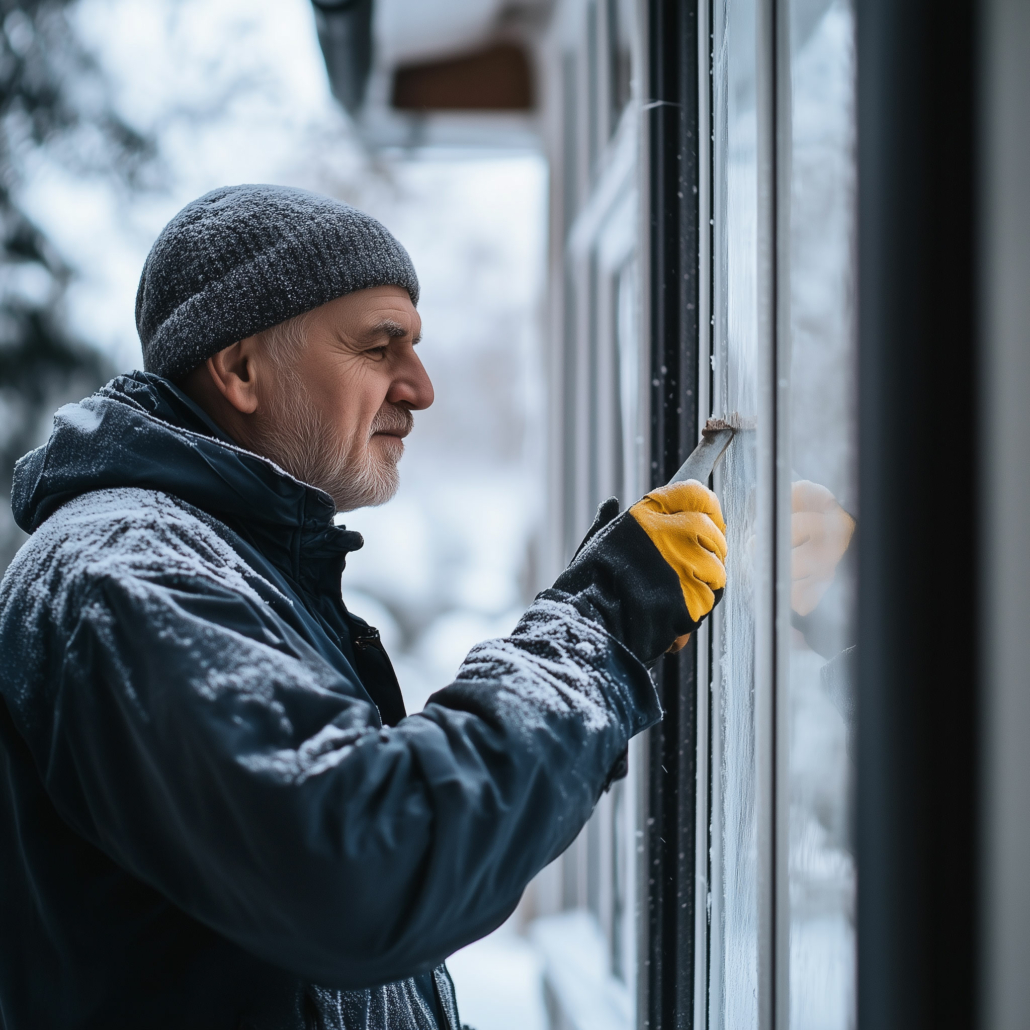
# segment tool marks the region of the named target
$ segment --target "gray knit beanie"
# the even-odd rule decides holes
[[[380,222],[344,203],[300,189],[268,185],[242,185],[215,189],[184,207],[161,232],[145,262],[136,298],[136,323],[142,345],[144,369],[175,381],[227,346],[353,291],[394,284],[407,290],[414,304],[418,303],[419,283],[407,252]]]

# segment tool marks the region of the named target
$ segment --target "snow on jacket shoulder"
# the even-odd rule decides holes
[[[50,443],[22,459],[16,472],[15,515],[32,536],[10,567],[0,590],[0,1005],[7,1030],[86,1027],[429,1028],[457,1021],[444,958],[503,922],[532,876],[562,851],[581,829],[629,737],[657,720],[660,711],[646,669],[582,606],[555,592],[540,596],[510,638],[474,648],[452,685],[433,696],[423,712],[405,717],[395,677],[373,631],[341,604],[340,574],[359,537],[333,525],[330,499],[228,441],[178,390],[159,378],[136,372],[58,413]]]

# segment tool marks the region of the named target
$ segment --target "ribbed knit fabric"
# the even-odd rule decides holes
[[[161,232],[145,262],[136,298],[136,323],[142,345],[145,370],[176,381],[223,348],[348,293],[377,286],[395,285],[406,289],[416,305],[419,293],[417,276],[406,250],[377,220],[344,203],[300,189],[269,185],[240,185],[215,189],[184,207]]]

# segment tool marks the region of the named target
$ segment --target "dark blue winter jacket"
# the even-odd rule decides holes
[[[510,638],[474,648],[452,684],[407,718],[393,672],[373,630],[345,610],[339,592],[346,553],[361,545],[358,535],[333,525],[330,498],[231,443],[179,390],[157,377],[136,373],[57,413],[52,438],[17,465],[14,494],[15,518],[31,534],[0,585],[0,1026],[5,1030],[303,1028],[419,1030],[456,1022],[445,956],[501,924],[533,875],[568,846],[586,820],[629,738],[658,719],[660,710],[644,664],[670,642],[686,612],[675,576],[632,520],[615,519],[554,588],[538,598]],[[619,593],[635,593],[636,604],[620,607]]]

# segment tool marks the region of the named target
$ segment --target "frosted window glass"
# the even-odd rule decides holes
[[[854,297],[855,230],[854,37],[853,13],[846,0],[791,0],[790,325],[790,361],[790,434],[792,566],[789,665],[789,815],[788,842],[790,1030],[844,1030],[855,1025],[855,868],[851,835],[853,672],[856,651],[854,551],[858,513],[857,480]]]
[[[712,741],[711,914],[709,1019],[713,1029],[744,1030],[757,1025],[758,925],[758,857],[756,849],[754,697],[755,671],[754,547],[756,512],[757,331],[757,197],[754,0],[727,0],[716,6],[714,25],[715,211],[713,410],[742,427],[723,464],[717,484],[728,525],[727,589],[714,626]]]

